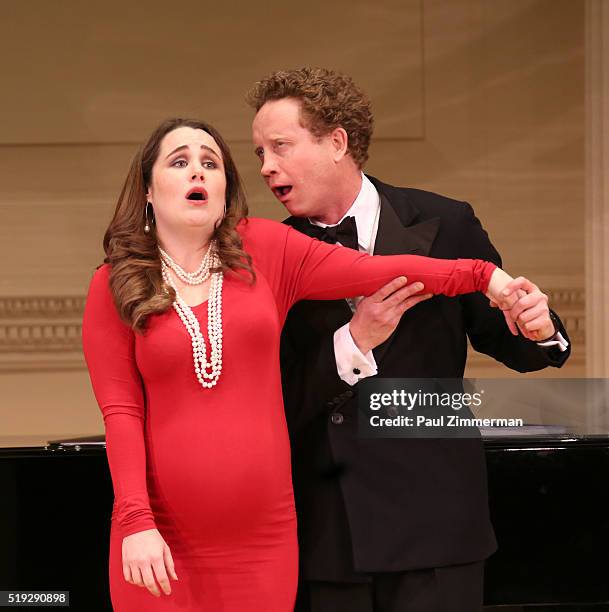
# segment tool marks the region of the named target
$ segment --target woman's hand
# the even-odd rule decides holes
[[[498,266],[493,272],[488,286],[486,294],[491,301],[491,305],[498,307],[505,313],[513,307],[517,300],[517,296],[510,291],[507,295],[503,292],[514,279]],[[506,316],[506,321],[510,330],[515,335],[519,334],[514,321]]]
[[[137,586],[146,587],[155,597],[160,597],[160,593],[156,583],[155,578],[165,594],[169,595],[171,590],[168,573],[174,580],[178,580],[170,550],[168,546],[157,529],[150,529],[125,536],[122,543],[122,553],[123,573],[126,581]]]

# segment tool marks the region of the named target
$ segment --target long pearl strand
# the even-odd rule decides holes
[[[159,248],[161,254],[162,274],[164,281],[174,289],[176,296],[173,306],[191,338],[193,353],[194,370],[197,378],[202,387],[210,388],[216,385],[222,370],[222,294],[223,276],[222,272],[211,273],[211,283],[208,301],[208,336],[211,349],[210,360],[207,360],[205,339],[202,335],[198,321],[192,310],[180,295],[176,285],[170,275],[169,269],[173,270],[179,278],[192,285],[202,284],[210,275],[210,268],[220,267],[220,260],[217,254],[215,243],[213,240],[196,273],[185,272],[166,252]]]

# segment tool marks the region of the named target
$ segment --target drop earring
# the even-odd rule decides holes
[[[151,203],[147,201],[145,207],[145,222],[144,231],[147,235],[150,231],[150,226],[148,218],[148,206],[152,207]]]

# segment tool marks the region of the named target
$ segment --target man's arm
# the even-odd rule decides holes
[[[388,339],[397,326],[403,314],[420,302],[430,298],[431,294],[419,293],[424,290],[422,283],[408,283],[406,277],[398,277],[371,295],[361,300],[351,321],[331,334],[324,335],[320,346],[307,342],[310,338],[302,328],[301,308],[297,306],[290,311],[282,332],[281,347],[282,379],[285,405],[291,431],[298,430],[309,420],[324,411],[329,415],[340,408],[352,395],[351,387],[361,379],[376,374],[376,366],[371,351]]]
[[[334,333],[334,347],[337,370],[340,377],[350,385],[355,385],[360,379],[376,375],[377,369],[372,350],[387,340],[395,330],[403,314],[415,305],[432,297],[432,294],[423,294],[424,287],[422,282],[409,283],[406,277],[397,277],[373,294],[360,301],[350,322]]]
[[[462,307],[465,328],[473,348],[477,351],[488,355],[503,363],[511,369],[521,372],[540,370],[548,366],[561,367],[570,355],[571,349],[567,333],[557,314],[549,309],[546,296],[540,291],[533,291],[521,300],[511,313],[519,321],[520,333],[515,336],[509,331],[502,312],[495,308],[491,308],[485,298],[479,294],[471,294],[459,297]],[[479,258],[491,261],[501,267],[503,262],[469,204],[464,203],[460,212],[459,229],[461,241],[458,257]],[[568,344],[567,349],[563,351],[557,345],[546,347],[524,337],[523,332],[528,333],[523,324],[534,320],[538,329],[549,329],[548,322],[553,319],[552,324]]]

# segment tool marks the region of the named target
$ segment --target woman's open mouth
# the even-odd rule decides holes
[[[208,195],[205,189],[201,187],[197,187],[192,189],[187,193],[186,198],[191,201],[205,202],[208,199]]]

